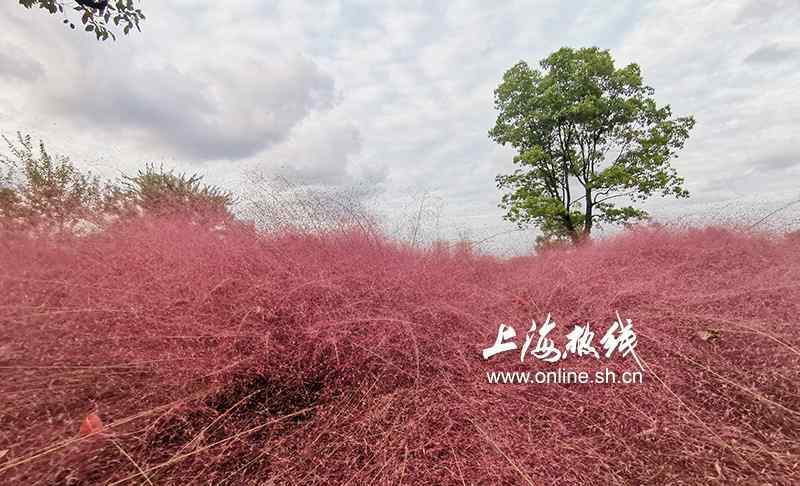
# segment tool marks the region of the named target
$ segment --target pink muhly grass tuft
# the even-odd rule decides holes
[[[178,220],[143,220],[87,236],[57,239],[0,238],[0,395],[0,482],[4,484],[553,484],[796,484],[800,479],[800,249],[795,238],[741,233],[719,228],[675,232],[641,229],[574,249],[559,249],[510,261],[439,247],[430,251],[410,248],[359,232],[261,234],[240,226],[213,230]],[[617,313],[633,320],[639,339],[637,351],[647,369],[643,385],[500,385],[487,383],[487,370],[550,370],[557,366],[507,353],[484,361],[480,351],[494,342],[500,322],[512,324],[521,335],[550,312],[562,337],[573,324],[589,323],[603,331]],[[601,365],[620,370],[636,369],[634,361],[617,357]],[[557,365],[574,369],[601,366],[593,360],[577,359]],[[111,440],[89,440],[101,429]]]

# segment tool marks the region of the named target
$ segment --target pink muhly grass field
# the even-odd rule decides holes
[[[743,233],[724,229],[682,230],[639,229],[575,249],[552,250],[536,256],[505,260],[471,253],[466,246],[418,250],[359,232],[318,235],[260,234],[245,227],[211,230],[175,220],[150,220],[116,226],[95,235],[55,240],[3,235],[0,244],[0,484],[39,485],[141,484],[164,485],[235,484],[760,484],[787,485],[800,483],[800,241],[795,237]],[[494,342],[500,322],[514,325],[519,336],[549,313],[557,323],[554,339],[560,340],[573,325],[588,323],[602,332],[618,313],[632,320],[639,339],[636,351],[646,367],[644,383],[631,385],[553,384],[525,385],[488,384],[486,372],[610,368],[621,371],[638,369],[631,358],[570,358],[556,365],[506,352],[484,361],[480,352]]]

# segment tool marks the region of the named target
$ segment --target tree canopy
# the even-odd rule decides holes
[[[654,90],[643,83],[640,67],[635,63],[617,69],[609,51],[596,48],[573,49],[564,47],[539,62],[540,69],[536,69],[521,61],[507,71],[495,92],[495,107],[500,112],[489,135],[495,142],[516,148],[515,172],[496,176],[498,189],[507,191],[502,197],[500,206],[506,210],[505,218],[524,228],[532,224],[539,227],[545,240],[569,240],[576,242],[589,236],[594,226],[603,223],[625,223],[646,218],[648,213],[633,205],[655,194],[689,197],[681,179],[670,163],[684,145],[694,124],[693,117],[673,117],[670,105],[659,106],[653,98]]]
[[[75,30],[76,24],[67,14],[70,10],[74,11],[79,18],[84,30],[88,32],[93,32],[98,40],[117,39],[113,28],[121,28],[125,36],[134,28],[140,31],[140,22],[146,19],[140,8],[136,7],[134,0],[75,0],[71,6],[64,0],[19,0],[20,4],[27,8],[39,7],[46,10],[52,14],[60,14],[64,15],[63,23]]]

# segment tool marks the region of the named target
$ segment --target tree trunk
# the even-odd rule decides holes
[[[581,237],[577,229],[573,223],[570,216],[569,212],[565,212],[562,216],[564,222],[564,226],[569,237],[572,243],[576,245],[581,241]]]
[[[585,192],[586,206],[585,216],[584,223],[583,231],[581,237],[581,241],[589,241],[593,224],[593,205],[591,197],[592,197],[591,189],[587,188]]]

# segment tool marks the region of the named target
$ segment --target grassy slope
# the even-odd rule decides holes
[[[414,251],[358,234],[263,237],[242,229],[214,233],[176,222],[152,221],[73,241],[30,241],[9,236],[0,239],[0,439],[0,483],[7,484],[249,484],[539,484],[556,482],[563,484],[793,484],[800,480],[800,283],[800,248],[796,239],[737,234],[718,228],[675,233],[641,230],[582,248],[505,261],[458,251]],[[479,353],[494,341],[499,322],[512,323],[520,334],[550,312],[558,323],[554,338],[559,343],[573,323],[587,322],[604,331],[617,312],[633,320],[639,338],[638,353],[649,369],[643,385],[489,385],[487,370],[546,370],[554,367],[532,359],[521,366],[514,352],[484,361]],[[569,359],[559,366],[570,369],[636,369],[631,359]],[[79,435],[80,421],[93,411],[106,423],[103,434]],[[695,335],[706,329],[720,330],[720,339],[706,342]]]

